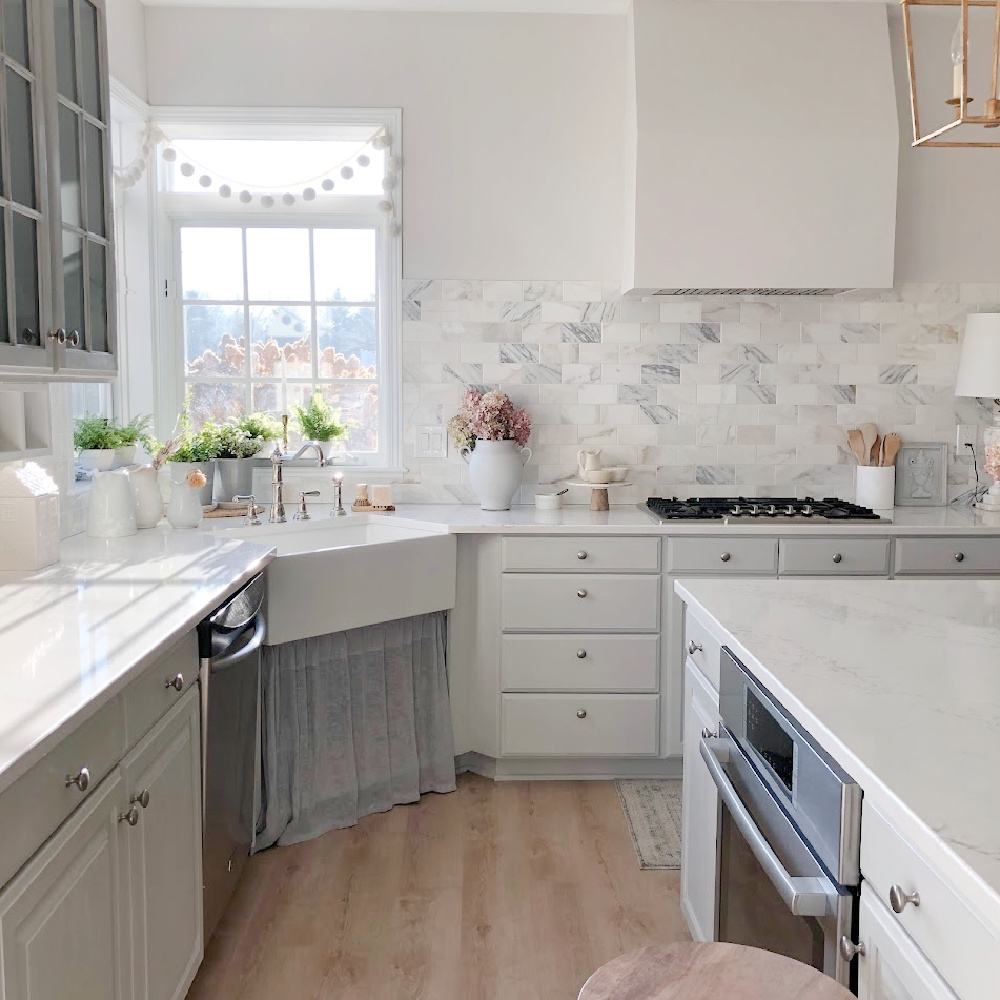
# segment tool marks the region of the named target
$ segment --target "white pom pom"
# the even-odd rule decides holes
[[[384,134],[380,134],[373,138],[371,144],[374,149],[379,150],[386,149],[390,144],[388,136]]]
[[[360,167],[365,168],[369,166],[371,161],[369,157],[364,154],[362,154],[357,157],[357,162]]]
[[[252,200],[252,194],[248,190],[244,190],[240,192],[239,197],[240,202],[245,204],[249,204]]]
[[[328,178],[322,181],[322,185],[323,190],[328,192],[333,190],[335,186],[334,181]]]
[[[348,166],[341,167],[340,175],[346,180],[350,180],[353,176],[354,172],[352,168]]]
[[[309,202],[315,200],[316,196],[316,191],[311,187],[307,187],[302,193],[303,200]]]
[[[388,228],[389,235],[393,237],[398,237],[401,233],[401,226],[396,222],[392,222]]]
[[[377,206],[379,211],[385,214],[390,214],[393,209],[392,203],[387,200],[381,200]]]
[[[394,176],[390,175],[382,179],[381,185],[384,191],[389,191],[393,187],[394,181]]]
[[[222,198],[230,198],[232,194],[232,188],[228,185],[224,184],[219,187],[219,193]]]
[[[270,195],[265,195],[261,197],[260,202],[261,206],[265,208],[270,208],[274,206],[275,202],[274,198]]]
[[[176,162],[178,154],[176,150],[171,147],[166,147],[162,152],[162,159],[166,162]]]
[[[296,200],[294,196],[290,193],[285,193],[282,197],[282,203],[286,206],[290,206],[294,205]]]
[[[401,162],[399,158],[395,156],[389,156],[386,161],[386,170],[390,173],[397,172],[401,166]]]
[[[186,162],[181,164],[180,169],[181,174],[186,177],[190,177],[194,175],[196,167],[192,164]]]
[[[212,177],[206,174],[199,177],[199,184],[204,188],[209,188],[212,184]]]

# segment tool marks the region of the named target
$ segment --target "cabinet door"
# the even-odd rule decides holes
[[[42,7],[26,0],[4,0],[0,22],[0,365],[51,369],[54,361],[54,343],[46,334],[51,328],[48,287],[48,190],[43,133],[44,83],[40,70],[39,17]]]
[[[47,146],[53,175],[51,179],[52,223],[51,263],[58,324],[66,333],[65,347],[60,349],[60,369],[89,371],[114,371],[114,313],[111,205],[111,175],[104,0],[55,0],[48,34],[55,53],[55,72],[49,82],[52,93],[47,109]]]
[[[894,916],[876,895],[866,881],[862,885],[859,921],[859,937],[865,953],[858,957],[859,967],[858,994],[860,1000],[958,1000],[913,941],[900,926]]]
[[[129,926],[125,887],[128,875],[124,854],[121,817],[125,800],[120,772],[116,769],[32,860],[0,893],[0,948],[2,952],[2,995],[5,1000],[51,1000],[71,997],[75,1000],[126,1000],[132,995],[129,979]]]
[[[198,687],[191,688],[122,763],[126,795],[137,822],[127,829],[130,901],[133,930],[133,1000],[179,1000],[185,996],[203,955],[200,757]]]
[[[681,890],[682,908],[694,940],[714,941],[716,923],[719,805],[718,792],[699,751],[702,729],[716,731],[719,723],[717,694],[690,659],[685,666],[685,694],[683,732],[682,851]]]

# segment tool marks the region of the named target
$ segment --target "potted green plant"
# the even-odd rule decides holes
[[[119,425],[112,422],[111,426],[117,431],[118,441],[116,448],[115,467],[120,468],[134,464],[136,447],[140,442],[146,445],[148,450],[152,450],[153,440],[149,432],[152,421],[151,415],[147,414],[137,416],[124,425]]]
[[[88,413],[74,422],[74,447],[79,451],[78,462],[84,470],[108,471],[114,467],[117,449],[120,441],[120,433],[107,418]]]
[[[304,440],[324,443],[346,434],[347,426],[339,423],[340,410],[334,410],[324,399],[321,393],[315,392],[310,399],[307,406],[293,405],[291,408],[294,420],[294,425]]]
[[[172,485],[187,484],[187,474],[193,470],[199,470],[206,477],[206,484],[197,490],[202,506],[211,506],[214,483],[214,466],[220,450],[220,428],[211,422],[196,432],[186,429],[176,441],[174,448],[167,459],[169,466]]]
[[[274,439],[280,432],[277,422],[265,414],[252,414],[239,420],[219,427],[218,435],[219,447],[217,461],[219,480],[219,494],[224,501],[231,501],[237,495],[249,496],[253,488],[253,457],[261,450],[268,440]]]

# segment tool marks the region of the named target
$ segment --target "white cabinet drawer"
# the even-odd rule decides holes
[[[885,538],[784,538],[780,539],[778,569],[779,575],[886,575],[888,571],[889,540]]]
[[[119,696],[108,703],[64,739],[0,795],[0,885],[7,881],[19,868],[97,786],[125,754],[124,700]],[[80,776],[84,768],[87,772],[86,791],[81,791],[77,784],[67,784],[67,779]]]
[[[673,574],[694,573],[709,573],[716,575],[746,573],[774,575],[776,571],[778,542],[776,538],[726,538],[704,536],[700,537],[674,537],[669,540],[668,551],[668,571]]]
[[[504,691],[568,691],[655,692],[658,688],[659,664],[659,637],[655,635],[505,635],[501,641],[502,687]]]
[[[182,693],[197,681],[199,663],[196,631],[191,630],[176,645],[149,667],[124,690],[127,731],[129,748],[135,746],[165,713],[181,698]]]
[[[508,572],[657,572],[660,565],[660,542],[659,537],[525,536],[503,538],[502,553],[502,569]]]
[[[1000,941],[932,869],[928,863],[893,828],[885,817],[866,801],[862,811],[861,873],[880,900],[889,906],[891,886],[897,885],[907,894],[918,893],[919,905],[907,904],[895,918],[960,997],[971,1000],[996,996],[996,985],[1000,980]]]
[[[953,537],[915,538],[897,537],[895,544],[895,573],[899,575],[914,574],[943,575],[961,574],[984,575],[1000,573],[1000,537]]]
[[[717,692],[720,680],[720,665],[721,645],[691,610],[686,608],[684,620],[684,650],[686,655],[709,681]]]
[[[519,575],[504,574],[502,581],[502,626],[504,630],[543,631],[654,631],[659,629],[660,576],[633,576],[577,574]]]
[[[563,756],[655,756],[658,749],[657,737],[659,708],[657,695],[622,695],[506,694],[502,697],[502,753],[512,755]]]

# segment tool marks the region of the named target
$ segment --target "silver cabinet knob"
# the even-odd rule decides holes
[[[731,560],[731,554],[728,552],[723,552],[720,557],[722,562],[727,563]]]
[[[703,651],[703,646],[693,640],[691,640],[688,645],[687,650],[689,655],[693,655],[697,652]]]
[[[53,340],[62,345],[66,344],[67,337],[66,329],[60,328],[56,330],[48,332],[46,336],[48,340]]]
[[[585,719],[587,716],[587,711],[584,709],[578,709],[575,716],[579,719]]]
[[[65,780],[64,787],[68,788],[72,785],[76,786],[80,792],[84,792],[88,789],[90,782],[90,773],[88,767],[83,767],[76,776],[66,775]]]
[[[706,726],[701,732],[701,739],[717,739],[719,736],[719,732],[710,730]]]
[[[586,589],[578,589],[577,594],[578,598],[586,598],[588,593]]]
[[[178,692],[182,691],[184,684],[184,678],[182,674],[178,673],[174,678],[168,678],[165,682],[165,688],[172,688]]]
[[[578,659],[583,659],[587,657],[587,651],[581,648],[576,651],[576,655]]]
[[[855,943],[847,936],[845,935],[840,938],[839,945],[839,951],[842,958],[848,962],[852,961],[855,956],[865,956],[866,950],[863,942]]]
[[[137,795],[130,797],[130,804],[137,804],[144,809],[148,808],[150,800],[150,795],[148,790],[143,790]]]
[[[955,562],[963,562],[965,557],[963,552],[957,552],[954,556]]]
[[[119,817],[119,822],[123,821],[132,827],[136,826],[139,820],[139,808],[137,804],[133,803],[128,811],[120,816]]]
[[[81,343],[81,338],[79,330],[74,330],[66,333],[66,344],[75,348],[79,347]]]
[[[836,564],[841,563],[843,558],[841,553],[835,553],[832,561]]]
[[[588,558],[588,553],[583,550],[577,552],[577,558],[580,560],[584,560]]]
[[[894,884],[890,887],[889,894],[889,901],[894,913],[901,914],[907,905],[911,903],[917,908],[920,904],[920,898],[918,892],[908,893],[898,884]]]

